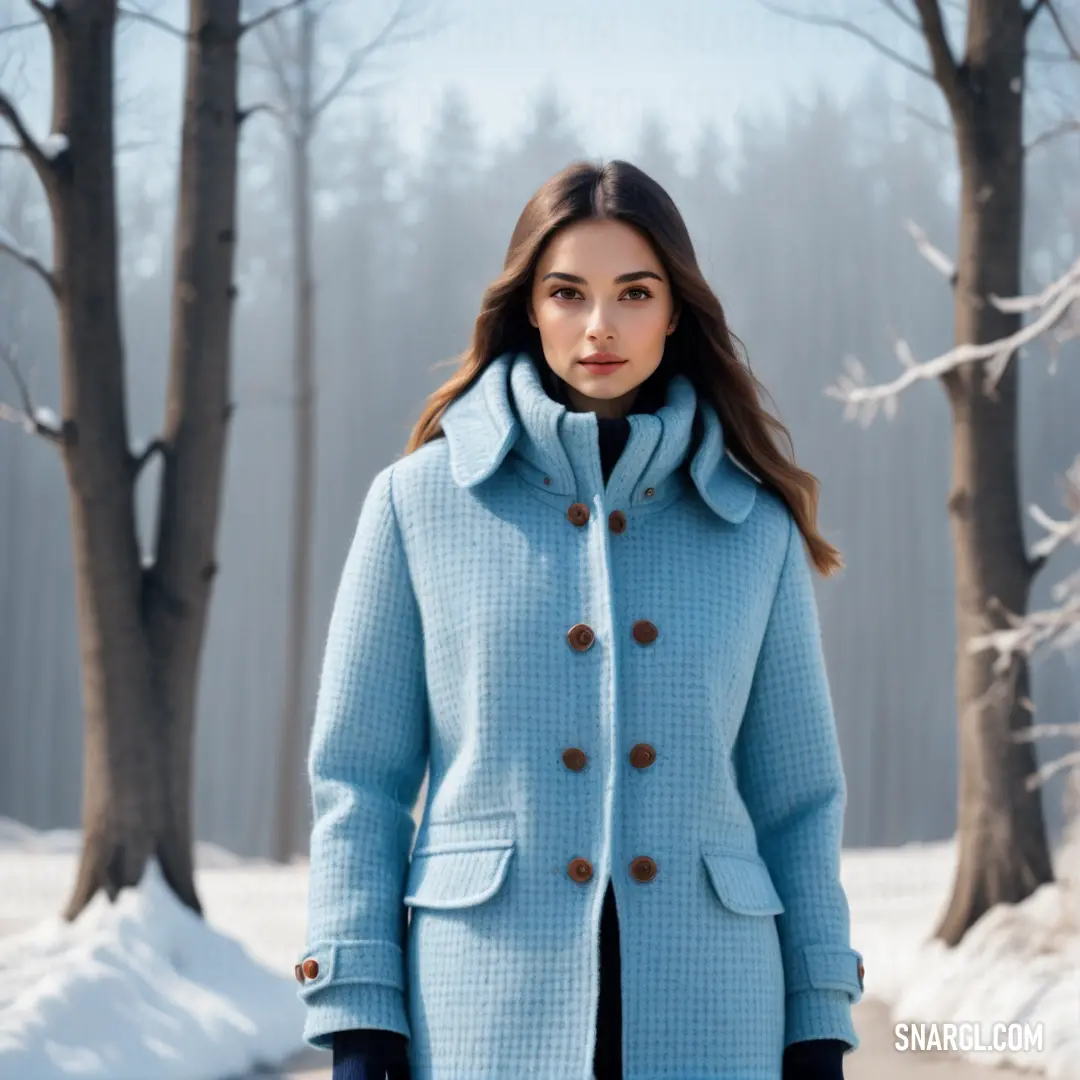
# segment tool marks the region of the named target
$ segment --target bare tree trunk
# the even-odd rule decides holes
[[[1016,657],[1013,685],[1002,688],[994,678],[992,650],[970,655],[967,646],[972,637],[1006,625],[1002,610],[1025,613],[1035,570],[1024,549],[1020,515],[1017,433],[1019,376],[1013,361],[992,396],[985,391],[985,365],[966,365],[944,377],[953,417],[953,487],[949,503],[956,573],[958,645],[957,664],[960,770],[957,877],[950,903],[934,934],[955,945],[971,925],[996,902],[1019,902],[1052,877],[1040,792],[1027,790],[1024,779],[1036,769],[1032,742],[1014,742],[1014,733],[1031,725],[1027,661]],[[1000,313],[987,298],[1020,294],[1024,183],[1022,127],[1025,41],[1024,9],[1019,0],[985,0],[969,5],[965,62],[956,66],[933,25],[932,0],[918,0],[934,62],[935,74],[949,104],[956,129],[962,178],[961,213],[955,301],[955,335],[957,343],[984,343],[1010,335],[1019,328],[1019,315]]]
[[[292,217],[294,254],[294,373],[295,407],[290,586],[286,625],[285,683],[278,764],[279,770],[273,841],[276,857],[286,861],[302,842],[297,833],[302,821],[298,765],[303,763],[306,726],[304,722],[305,680],[309,644],[311,559],[315,489],[314,362],[315,341],[310,150],[314,129],[313,70],[315,59],[315,17],[308,3],[300,6],[298,26],[297,70],[299,86],[289,145],[292,180]]]
[[[156,855],[168,884],[183,903],[201,913],[193,879],[190,807],[192,729],[198,662],[210,592],[227,419],[237,133],[238,0],[192,0],[178,216],[171,370],[165,427],[158,445],[164,462],[155,561],[143,560],[136,531],[135,484],[147,457],[129,453],[116,226],[113,122],[115,0],[66,0],[46,12],[54,59],[53,131],[67,135],[69,147],[44,177],[54,224],[54,261],[60,317],[63,428],[62,449],[68,480],[77,594],[86,732],[83,808],[84,843],[74,889],[63,916],[73,920],[100,888],[112,899],[141,879],[147,860]]]

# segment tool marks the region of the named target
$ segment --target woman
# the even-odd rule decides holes
[[[849,908],[838,876],[845,789],[808,561],[826,575],[840,566],[839,553],[816,532],[817,482],[779,449],[788,432],[760,406],[758,381],[737,357],[721,306],[700,273],[685,225],[667,193],[637,168],[618,160],[602,167],[576,162],[542,186],[519,217],[501,276],[488,288],[461,368],[431,396],[402,457],[377,474],[365,498],[332,615],[309,756],[313,806],[307,946],[296,968],[310,1045],[335,1049],[335,1077],[490,1080],[587,1078],[753,1080],[841,1077],[842,1053],[858,1045],[850,1007],[862,995],[862,957],[849,946]],[[428,799],[416,836],[411,813],[430,762]]]

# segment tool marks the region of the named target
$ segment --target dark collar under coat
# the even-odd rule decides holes
[[[488,364],[474,383],[445,410],[440,423],[449,446],[451,475],[457,486],[469,488],[492,476],[512,449],[536,475],[542,475],[551,493],[578,499],[604,487],[597,450],[598,421],[594,412],[574,412],[546,392],[534,359],[526,352],[502,354]],[[666,385],[666,402],[653,413],[630,413],[630,434],[606,488],[619,505],[646,504],[654,494],[659,498],[680,482],[680,470],[689,452],[694,424],[701,433],[689,463],[689,476],[704,502],[720,517],[733,525],[745,521],[753,507],[760,481],[725,449],[722,426],[713,405],[698,396],[690,379],[678,372]]]

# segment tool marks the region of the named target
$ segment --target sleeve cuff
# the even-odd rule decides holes
[[[786,1045],[801,1041],[828,1039],[843,1039],[854,1049],[859,1045],[851,1017],[851,1006],[862,998],[864,968],[861,954],[845,946],[828,944],[812,944],[796,949],[786,969]]]
[[[845,1041],[855,1050],[860,1044],[852,1022],[850,997],[846,992],[838,990],[810,990],[788,994],[786,1001],[785,1046],[802,1041],[826,1039],[836,1039]]]
[[[398,1032],[408,1038],[411,1034],[407,1019],[403,952],[395,943],[371,939],[347,941],[316,941],[304,954],[303,960],[296,965],[296,977],[301,982],[298,995],[308,1008],[303,1039],[314,1048],[331,1050],[334,1032],[356,1029],[379,1029]]]
[[[407,1038],[411,1035],[403,992],[387,986],[346,984],[325,988],[316,998],[309,999],[303,1036],[305,1043],[317,1049],[332,1051],[335,1033],[360,1028],[378,1029],[397,1032]]]

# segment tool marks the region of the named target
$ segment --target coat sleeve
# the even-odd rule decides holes
[[[858,1047],[850,1006],[863,996],[862,956],[850,947],[850,911],[839,873],[846,788],[810,570],[799,530],[790,514],[785,556],[734,754],[740,791],[755,826],[760,851],[785,909],[776,917],[785,975],[786,1013],[785,1045],[805,1040],[838,1039]]]
[[[362,506],[333,607],[321,673],[307,764],[313,813],[310,847],[307,945],[296,974],[304,979],[298,992],[307,1007],[304,1040],[314,1047],[331,1050],[334,1032],[361,1028],[389,1030],[410,1036],[406,1005],[405,935],[408,917],[403,898],[415,825],[412,814],[428,760],[428,712],[421,623],[392,497],[391,465],[375,476]]]

